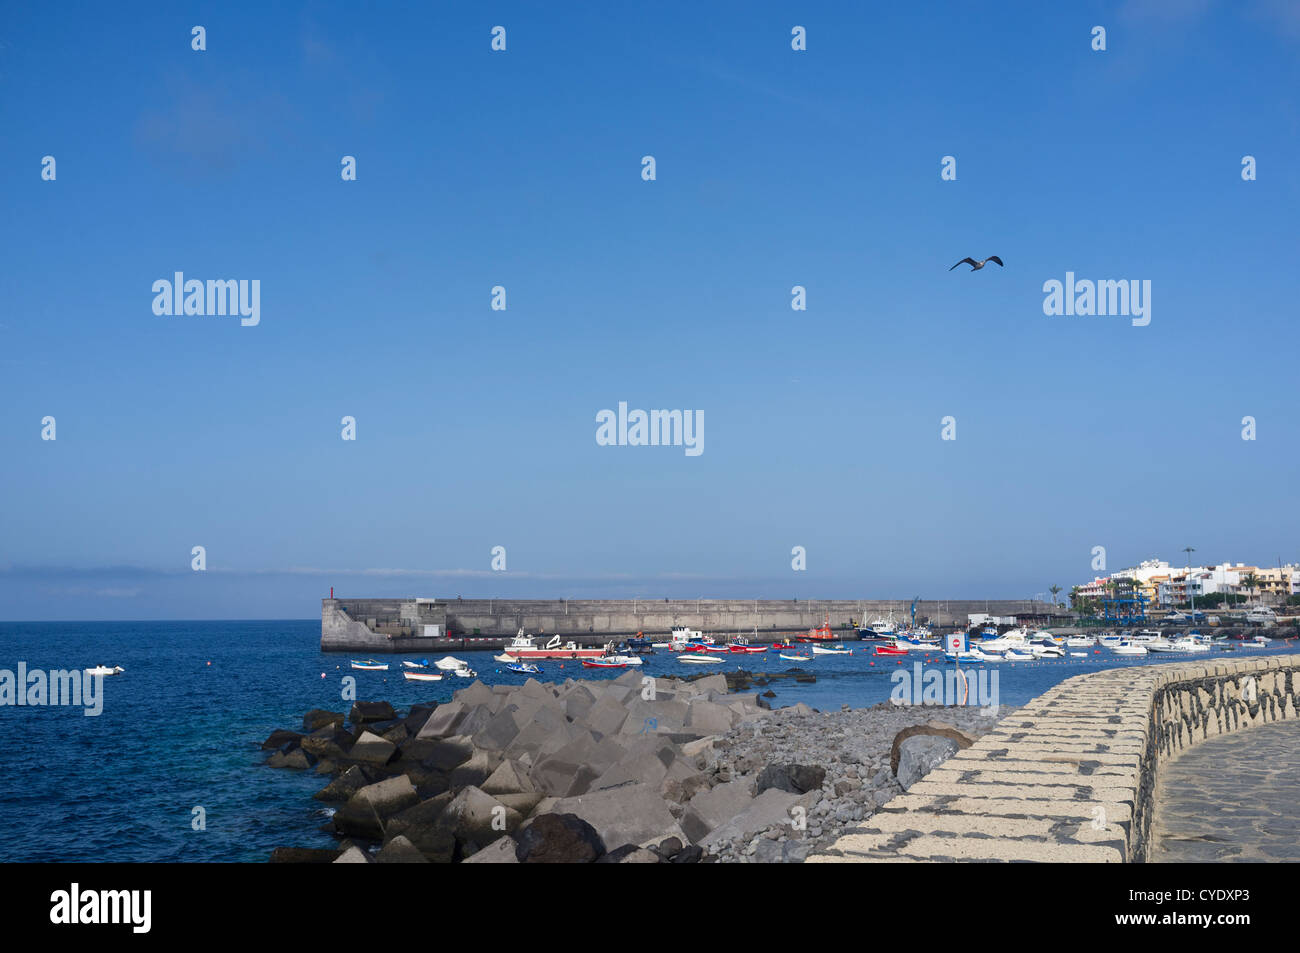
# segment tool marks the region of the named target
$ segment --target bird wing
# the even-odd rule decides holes
[[[985,260],[995,262],[1000,266],[1003,266],[1003,262],[998,256],[994,255]]]
[[[965,263],[969,263],[973,267],[975,267],[977,263],[971,258],[967,257],[958,262],[950,268],[950,271],[953,270],[961,264]]]

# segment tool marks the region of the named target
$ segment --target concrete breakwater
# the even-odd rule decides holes
[[[357,702],[350,713],[309,711],[300,731],[276,731],[263,745],[272,767],[313,769],[330,781],[315,797],[338,806],[328,827],[341,841],[338,850],[276,849],[272,861],[413,862],[798,862],[895,797],[927,768],[928,744],[969,745],[995,722],[974,708],[892,707],[822,713],[801,704],[772,712],[762,696],[729,690],[747,675],[650,679],[633,670],[613,680],[488,686],[476,681],[442,705],[416,706],[402,716],[384,702]],[[748,677],[761,686],[778,675]]]
[[[359,598],[322,600],[321,650],[357,652],[422,652],[442,649],[499,648],[522,628],[530,635],[558,635],[588,645],[636,634],[663,635],[682,624],[706,633],[751,635],[756,628],[760,637],[774,637],[815,627],[828,617],[833,628],[851,636],[850,624],[890,614],[901,623],[911,604],[878,600],[543,600]],[[964,624],[969,613],[1065,618],[1063,607],[1026,600],[926,600],[918,603],[917,613],[940,625]]]
[[[958,752],[856,829],[807,859],[812,862],[977,860],[982,861],[1142,862],[1148,858],[1155,807],[1155,791],[1161,765],[1204,740],[1300,715],[1300,655],[1277,655],[1228,661],[1208,660],[1116,669],[1070,678],[1041,695],[965,750]]]

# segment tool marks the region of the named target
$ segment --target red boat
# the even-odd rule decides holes
[[[787,650],[796,648],[796,646],[788,640],[781,642],[777,642],[770,645],[770,650],[777,651]]]
[[[905,656],[909,654],[907,649],[896,648],[891,646],[877,645],[874,650],[877,656]]]
[[[827,613],[822,625],[810,630],[803,636],[798,637],[798,642],[810,642],[835,641],[835,637],[829,624],[829,614]]]
[[[767,651],[767,646],[761,645],[752,645],[745,643],[733,643],[728,646],[729,653],[737,653],[752,654],[763,653]]]
[[[688,643],[683,647],[686,652],[727,653],[729,650],[727,646],[714,643]]]
[[[601,660],[583,659],[582,662],[583,667],[590,668],[627,668],[626,662],[612,662]]]

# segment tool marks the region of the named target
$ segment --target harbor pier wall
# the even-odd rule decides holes
[[[833,628],[851,636],[850,626],[890,614],[900,623],[910,618],[910,603],[881,600],[661,600],[639,599],[611,600],[429,599],[363,598],[322,600],[322,649],[354,652],[421,651],[445,647],[498,648],[523,628],[529,635],[559,636],[594,645],[642,632],[649,636],[667,635],[675,625],[685,625],[716,637],[737,634],[765,638],[806,631],[828,618]],[[964,624],[969,613],[1045,617],[1064,612],[1063,607],[1031,600],[925,600],[917,604],[917,619],[924,617],[939,625]],[[436,640],[422,637],[425,626],[441,626],[445,637]]]
[[[1010,715],[972,745],[948,759],[826,851],[808,858],[809,862],[940,861],[1143,862],[1147,856],[1154,812],[1154,794],[1161,764],[1206,739],[1261,724],[1300,716],[1300,655],[1279,655],[1226,661],[1220,659],[1118,668],[1069,678]]]

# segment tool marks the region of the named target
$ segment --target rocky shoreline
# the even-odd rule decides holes
[[[866,709],[818,712],[803,704],[772,711],[763,696],[734,690],[770,680],[774,675],[716,674],[686,679],[649,678],[632,669],[614,680],[491,686],[475,681],[443,704],[417,705],[401,716],[386,702],[356,702],[349,712],[308,711],[299,731],[275,731],[263,744],[271,767],[314,771],[330,780],[314,797],[336,808],[326,829],[340,840],[338,850],[277,847],[272,862],[799,862],[863,820],[946,758],[998,723],[976,708],[879,705]],[[775,677],[813,677],[795,670]]]

